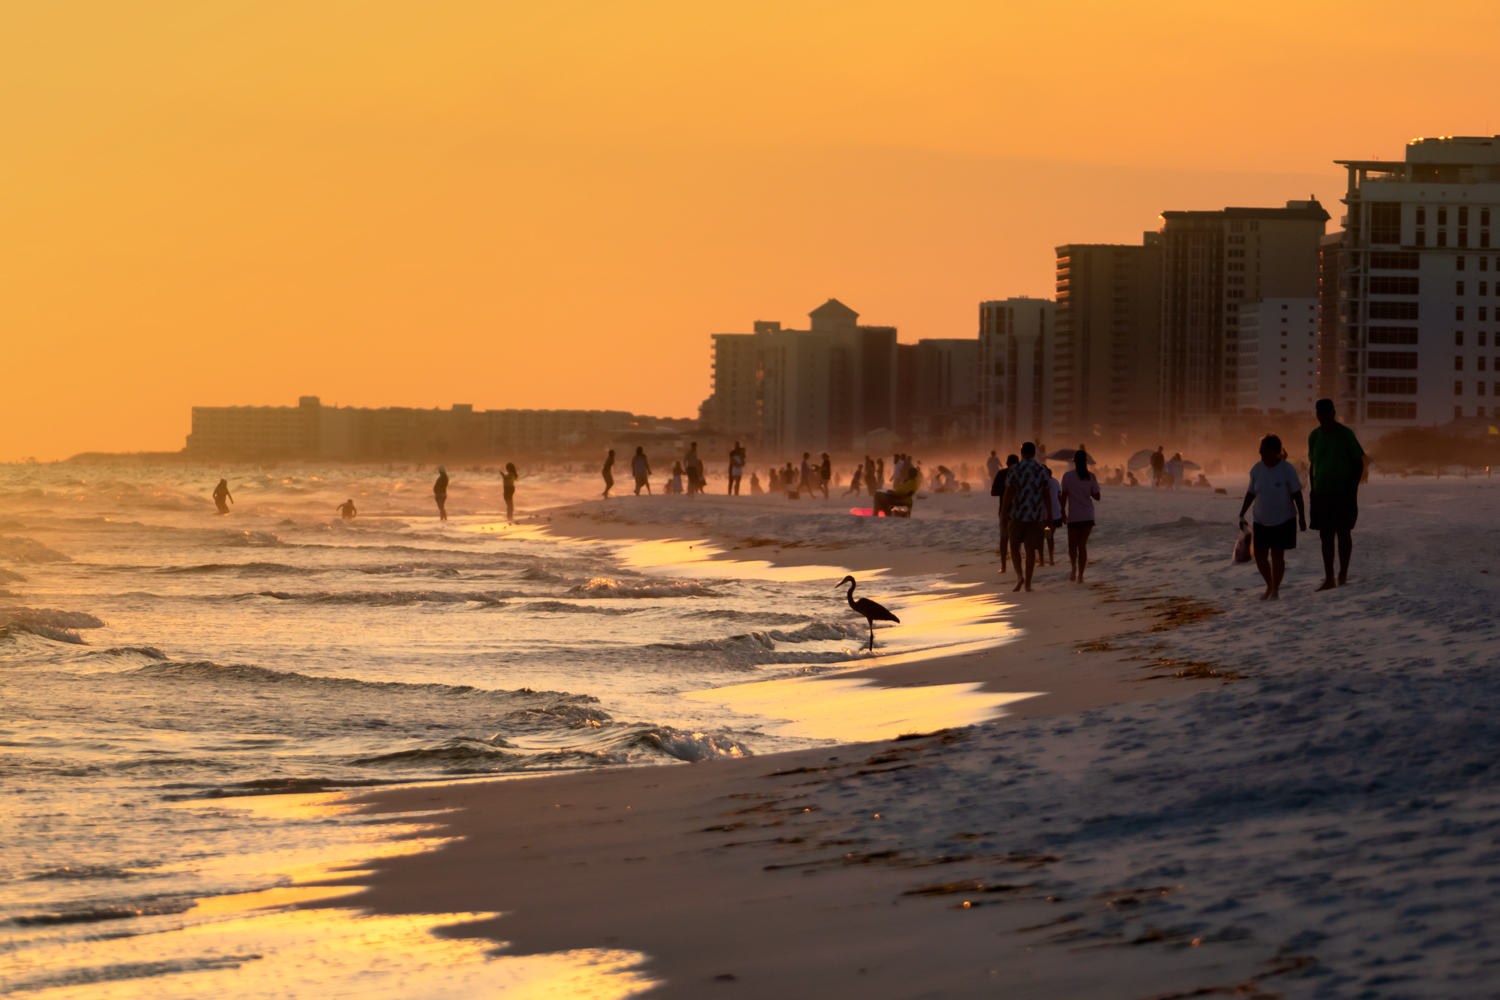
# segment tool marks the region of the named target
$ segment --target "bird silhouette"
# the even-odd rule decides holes
[[[846,595],[849,606],[857,613],[867,618],[870,631],[870,642],[869,649],[873,652],[873,641],[874,621],[880,620],[900,623],[900,619],[880,604],[867,598],[854,599],[853,594],[858,582],[851,575],[844,578],[836,587],[842,587],[845,583],[849,584],[849,589]]]

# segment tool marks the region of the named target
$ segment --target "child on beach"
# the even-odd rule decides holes
[[[681,461],[676,461],[673,466],[672,473],[666,488],[666,492],[670,494],[679,494],[683,493],[683,479],[684,473],[683,466]]]
[[[1052,511],[1056,512],[1060,510],[1060,500],[1061,486],[1049,466],[1044,464]],[[1055,526],[1049,526],[1046,531],[1046,541],[1048,553],[1048,565],[1055,565]]]
[[[1285,550],[1296,547],[1297,530],[1306,531],[1302,484],[1295,468],[1283,458],[1282,443],[1277,435],[1267,435],[1260,444],[1261,461],[1251,468],[1249,486],[1243,502],[1239,520],[1241,529],[1246,528],[1245,513],[1254,504],[1253,544],[1256,563],[1268,587],[1260,600],[1277,600],[1285,569]]]
[[[858,496],[862,490],[863,466],[856,465],[848,488],[841,496],[847,496],[851,494]]]

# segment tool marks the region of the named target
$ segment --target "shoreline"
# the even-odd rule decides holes
[[[907,866],[859,866],[856,877],[777,879],[770,874],[807,840],[795,813],[771,820],[778,836],[741,841],[739,813],[764,818],[790,787],[834,777],[904,769],[967,735],[961,729],[925,738],[853,743],[679,766],[556,773],[534,781],[481,780],[361,793],[348,799],[369,815],[452,809],[434,818],[435,835],[455,838],[436,851],[378,862],[373,876],[361,876],[359,905],[379,914],[504,911],[509,915],[444,932],[507,942],[509,955],[621,947],[649,957],[636,971],[663,981],[650,996],[694,996],[717,975],[742,976],[749,956],[789,955],[797,950],[784,929],[816,923],[816,912],[873,896],[901,896],[913,878]],[[1150,674],[1107,641],[1161,625],[1161,616],[1119,600],[1117,589],[1103,582],[1065,589],[1054,581],[1003,611],[1022,635],[990,650],[845,670],[824,677],[867,680],[884,689],[970,683],[987,692],[1043,691],[1011,704],[981,727],[1010,731],[1048,717],[1192,694],[1203,684]],[[579,540],[702,539],[723,548],[713,558],[763,558],[779,566],[839,563],[859,572],[886,568],[894,575],[950,571],[954,583],[995,586],[994,553],[978,553],[958,565],[947,554],[861,546],[745,545],[725,531],[589,517],[583,525],[576,506],[537,512],[552,534]],[[900,949],[910,909],[944,905],[923,900],[871,909],[866,918],[841,926],[838,950]],[[906,957],[899,995],[933,979],[957,952],[933,953],[929,943]],[[793,996],[816,970],[788,960],[768,980],[763,957],[759,989]],[[737,898],[734,930],[725,929],[717,899]],[[981,944],[964,935],[950,944],[961,952]],[[896,984],[885,968],[883,990]]]

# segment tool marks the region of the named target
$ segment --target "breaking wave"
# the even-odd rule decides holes
[[[296,601],[335,605],[400,606],[422,603],[440,603],[455,604],[472,603],[493,604],[521,595],[508,591],[418,591],[361,592],[327,592],[297,593],[278,591],[263,591],[252,594],[234,595],[231,599],[262,597],[283,601]]]
[[[14,536],[0,536],[0,557],[9,561],[36,564],[59,562],[71,562],[72,558],[30,538]]]
[[[331,691],[348,690],[422,693],[456,697],[536,703],[546,707],[558,703],[583,704],[599,702],[594,696],[547,691],[539,692],[524,688],[511,691],[482,689],[466,685],[450,685],[435,683],[418,684],[389,681],[366,681],[355,678],[319,676],[287,671],[279,671],[249,664],[221,664],[210,661],[167,661],[141,666],[135,673],[143,676],[189,681],[230,682],[254,685],[279,685],[319,688]]]
[[[107,623],[93,615],[81,612],[70,612],[57,609],[12,606],[0,608],[0,625],[15,623],[28,626],[37,625],[60,629],[82,629],[103,628]]]
[[[699,584],[689,581],[680,581],[634,584],[624,583],[609,577],[594,577],[571,588],[568,593],[589,598],[666,598],[689,597],[718,597],[722,595]]]

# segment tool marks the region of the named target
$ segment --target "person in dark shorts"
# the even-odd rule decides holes
[[[1052,506],[1046,471],[1035,459],[1037,448],[1033,442],[1026,442],[1021,449],[1021,460],[1009,473],[1000,507],[1010,515],[1009,542],[1017,576],[1015,591],[1031,591],[1032,575],[1044,541],[1044,529],[1051,526],[1055,516]],[[1021,553],[1024,548],[1026,557],[1023,571]]]
[[[1088,456],[1081,447],[1074,454],[1075,468],[1065,473],[1061,480],[1061,516],[1067,526],[1070,582],[1082,583],[1088,562],[1087,543],[1095,524],[1094,501],[1101,498],[1097,476],[1089,472],[1087,466]]]
[[[1246,527],[1245,514],[1254,503],[1253,546],[1256,563],[1268,587],[1260,600],[1279,599],[1279,586],[1285,573],[1285,550],[1296,547],[1297,530],[1306,530],[1302,485],[1294,466],[1282,458],[1282,443],[1277,435],[1267,435],[1260,444],[1260,461],[1251,469],[1249,487],[1243,501],[1239,522],[1242,530]]]
[[[1319,531],[1326,578],[1317,591],[1325,591],[1346,583],[1352,550],[1352,532],[1358,517],[1358,486],[1368,481],[1369,460],[1352,429],[1336,420],[1336,411],[1332,399],[1319,399],[1315,406],[1320,426],[1310,431],[1308,443],[1311,513],[1310,522],[1313,529]],[[1339,569],[1335,579],[1334,564],[1335,542],[1337,546]]]
[[[999,552],[1002,560],[1001,573],[1007,570],[1007,557],[1009,553],[1009,513],[1002,502],[998,507],[999,529]],[[993,478],[991,495],[1003,500],[1009,470],[1020,462],[1018,455],[1009,454],[1004,466],[999,468]]]

